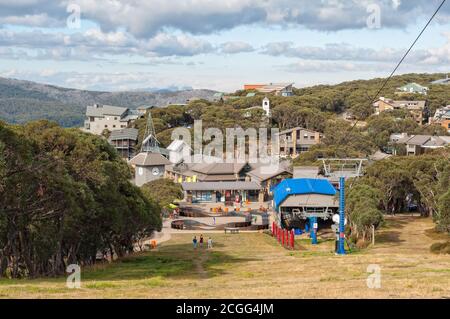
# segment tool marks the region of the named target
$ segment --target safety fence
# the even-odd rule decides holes
[[[276,238],[279,243],[284,247],[288,249],[294,249],[295,247],[295,234],[294,230],[289,230],[281,228],[277,223],[273,222],[272,225],[272,236]]]

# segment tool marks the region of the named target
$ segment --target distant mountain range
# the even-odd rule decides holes
[[[180,91],[176,88],[155,88],[121,92],[105,92],[71,89],[33,82],[0,77],[0,119],[10,123],[23,123],[31,120],[44,119],[53,120],[63,126],[69,127],[82,125],[86,106],[96,103],[134,108],[144,105],[162,107],[172,104],[184,103],[193,98],[211,99],[216,92],[211,90],[202,90],[187,88]]]

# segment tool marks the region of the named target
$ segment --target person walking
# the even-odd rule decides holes
[[[193,242],[193,248],[196,249],[197,247],[197,239],[195,235],[192,242]]]
[[[200,236],[200,242],[199,240],[200,244],[200,248],[204,247],[203,246],[204,239],[202,233]]]
[[[213,246],[212,239],[210,236],[207,243],[207,248],[210,249],[212,249],[212,244]]]

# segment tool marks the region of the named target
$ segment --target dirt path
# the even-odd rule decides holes
[[[194,260],[195,267],[196,271],[201,278],[206,278],[208,277],[208,273],[205,269],[203,264],[208,260],[208,256],[207,253],[202,253],[199,257],[199,258]]]
[[[386,226],[377,233],[375,247],[371,248],[372,252],[379,253],[407,254],[410,255],[428,253],[431,245],[435,241],[427,235],[427,231],[435,228],[431,218],[425,218],[413,216],[396,215],[398,216],[386,216]]]

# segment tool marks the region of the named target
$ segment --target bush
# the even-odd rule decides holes
[[[432,253],[439,254],[450,254],[450,241],[446,241],[448,242],[439,243],[435,243],[431,245],[430,250]]]

